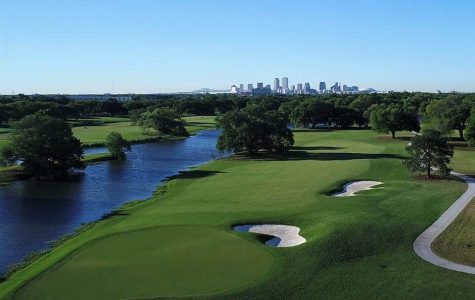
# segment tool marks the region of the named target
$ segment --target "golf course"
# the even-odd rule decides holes
[[[432,265],[416,255],[412,247],[414,240],[440,216],[466,189],[466,184],[454,178],[425,180],[410,174],[400,161],[407,155],[405,148],[407,141],[395,141],[368,130],[326,130],[294,129],[295,146],[285,154],[260,154],[250,157],[233,156],[211,162],[178,175],[159,187],[153,197],[146,201],[130,203],[110,216],[64,242],[15,273],[0,285],[0,299],[124,299],[182,297],[233,299],[275,299],[276,295],[284,299],[318,298],[333,299],[470,299],[474,297],[475,276],[452,271]],[[458,262],[474,265],[473,248],[465,246],[473,242],[473,206],[473,202],[440,237],[433,246],[436,253]],[[298,227],[305,242],[292,247],[271,247],[265,244],[274,236],[232,230],[235,226],[247,224],[278,224]],[[475,175],[475,164],[470,152],[457,149],[452,166],[457,171]],[[359,192],[350,197],[334,197],[346,184],[359,181],[382,182],[381,186]],[[100,133],[94,136],[79,127],[74,133],[91,142],[101,141]],[[412,136],[409,132],[399,134],[400,138]],[[204,128],[196,122],[196,128]]]

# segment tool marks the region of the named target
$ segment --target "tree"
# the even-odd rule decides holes
[[[110,132],[112,133],[109,133],[106,139],[106,145],[110,154],[115,158],[121,160],[125,159],[126,157],[125,151],[126,152],[131,150],[131,146],[129,141],[125,140],[120,133],[114,132]]]
[[[9,138],[9,142],[2,154],[4,160],[12,162],[17,161],[21,161],[26,171],[32,175],[41,178],[51,178],[64,177],[71,168],[83,168],[84,166],[81,160],[83,153],[80,141],[74,137],[71,128],[67,122],[61,119],[38,113],[23,118],[13,125],[14,130]]]
[[[475,143],[475,109],[473,110],[472,110],[471,114],[467,121],[467,124],[465,132],[465,136],[470,145],[474,145]]]
[[[432,101],[426,108],[424,116],[424,122],[425,128],[429,128],[437,130],[445,135],[449,134],[452,130],[457,130],[459,133],[460,139],[464,140],[464,131],[467,119],[470,115],[471,106],[469,102],[464,100],[462,96],[452,95],[443,99]]]
[[[411,157],[403,161],[404,165],[412,172],[425,171],[428,179],[431,177],[432,168],[437,168],[441,175],[445,176],[449,174],[451,170],[448,165],[454,153],[453,146],[449,144],[447,138],[442,135],[440,131],[430,129],[426,129],[421,135],[417,135],[413,138],[411,144],[405,148]]]
[[[185,127],[185,122],[181,118],[180,114],[173,110],[161,108],[157,108],[151,112],[147,112],[143,113],[141,118],[138,123],[140,125],[146,130],[149,129],[153,129],[159,132],[164,134],[168,134],[178,136],[187,136],[188,134]]]
[[[291,122],[295,126],[301,126],[305,127],[309,126],[313,128],[319,124],[328,124],[330,120],[332,112],[332,105],[321,101],[315,100],[308,100],[301,103],[291,112],[290,117]]]
[[[351,108],[343,106],[338,106],[334,108],[331,120],[332,124],[336,127],[343,128],[347,128],[351,126],[356,123],[360,123],[361,118],[362,118],[360,113],[358,110]]]
[[[386,133],[391,132],[393,140],[396,138],[396,132],[402,130],[419,131],[420,127],[419,122],[416,114],[404,111],[401,105],[395,104],[379,104],[381,105],[376,105],[370,108],[370,122],[373,130],[382,133]]]
[[[222,151],[226,150],[236,152],[234,153],[243,152],[247,154],[252,154],[262,150],[270,152],[281,152],[289,150],[294,142],[292,131],[288,128],[285,116],[276,111],[267,111],[255,105],[252,105],[240,110],[236,110],[228,112],[217,118],[217,127],[223,129],[218,139],[217,148]]]

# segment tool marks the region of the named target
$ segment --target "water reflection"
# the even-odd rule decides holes
[[[78,227],[82,223],[99,219],[106,213],[128,201],[148,198],[163,179],[180,171],[224,155],[215,149],[218,131],[203,131],[197,135],[184,140],[147,144],[134,145],[126,161],[111,161],[90,166],[80,175],[69,181],[55,182],[40,182],[35,180],[19,181],[0,188],[0,272],[13,263],[20,261],[22,257],[34,251],[45,249],[50,241],[54,240]],[[95,153],[106,152],[103,148],[94,150],[88,149],[86,153]]]

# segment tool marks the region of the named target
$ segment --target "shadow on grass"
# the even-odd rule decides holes
[[[130,214],[124,211],[119,209],[120,210],[115,210],[104,214],[101,218],[101,220],[105,220],[115,216],[127,216]]]
[[[180,179],[191,179],[202,178],[212,176],[220,173],[224,173],[226,172],[216,171],[196,170],[190,170],[186,171],[180,171],[178,174],[167,177],[165,180]]]
[[[294,150],[308,151],[315,150],[337,150],[346,149],[346,147],[342,147],[324,146],[295,146],[291,149]]]
[[[376,159],[404,159],[405,157],[401,155],[393,154],[385,154],[381,153],[377,154],[365,153],[311,153],[304,151],[295,150],[284,153],[260,153],[256,155],[249,156],[248,158],[252,160],[273,161],[281,161],[290,160],[294,161],[305,160],[331,161],[344,160]]]

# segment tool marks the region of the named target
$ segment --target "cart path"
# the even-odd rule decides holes
[[[471,201],[475,196],[475,179],[469,176],[451,171],[451,174],[465,181],[468,185],[467,189],[464,194],[453,203],[438,219],[417,238],[413,244],[414,251],[423,259],[435,265],[448,269],[469,274],[475,274],[475,267],[459,264],[440,257],[432,251],[431,246],[434,240],[449,226]]]

